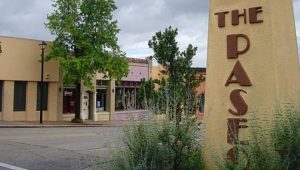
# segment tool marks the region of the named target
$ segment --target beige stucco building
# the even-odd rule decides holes
[[[40,119],[39,98],[39,82],[41,78],[41,50],[39,46],[41,41],[28,39],[0,36],[2,51],[0,58],[0,120],[9,121],[36,121]],[[98,121],[99,120],[125,120],[133,118],[139,118],[144,111],[140,106],[137,96],[138,89],[142,79],[150,79],[152,72],[152,61],[149,59],[138,59],[128,58],[129,64],[129,72],[128,76],[121,79],[121,81],[111,80],[104,78],[102,74],[96,74],[94,81],[94,90],[88,90],[82,87],[81,94],[81,118]],[[72,86],[64,86],[62,82],[62,72],[57,61],[47,61],[44,67],[44,89],[43,93],[45,104],[43,107],[43,119],[46,121],[69,120],[73,119],[75,115],[74,113],[76,104],[75,97],[76,89]],[[45,53],[49,53],[49,46],[45,49]]]
[[[39,45],[40,41],[7,37],[0,37],[2,49],[2,53],[0,57],[0,95],[1,100],[0,105],[0,120],[11,121],[30,121],[39,120],[39,106],[37,103],[39,102],[38,93],[39,93],[38,86],[38,82],[40,81],[41,69],[41,51]],[[45,89],[47,92],[47,104],[44,109],[44,120],[54,121],[59,119],[59,99],[58,101],[59,93],[59,68],[57,62],[53,61],[45,63],[44,73]]]

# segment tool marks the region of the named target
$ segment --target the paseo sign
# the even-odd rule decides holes
[[[227,153],[228,158],[232,161],[237,161],[235,153],[235,149],[236,149],[234,145],[239,144],[246,145],[248,141],[243,141],[239,140],[239,130],[242,128],[247,128],[247,119],[243,117],[247,114],[248,110],[248,105],[241,94],[248,94],[248,92],[242,88],[244,87],[253,85],[250,78],[247,73],[243,65],[239,60],[240,56],[246,53],[250,50],[251,42],[250,38],[246,34],[239,32],[234,32],[227,36],[227,55],[227,59],[236,61],[234,66],[231,72],[228,77],[226,82],[224,82],[225,88],[229,87],[230,85],[236,83],[241,87],[233,90],[230,94],[229,99],[232,104],[233,108],[228,108],[228,113],[240,118],[228,118],[227,123],[227,143],[233,146]],[[223,11],[215,13],[216,18],[218,22],[218,27],[221,29],[225,27],[233,26],[237,27],[241,24],[240,21],[243,21],[243,24],[258,24],[263,23],[263,19],[261,14],[263,13],[263,7],[259,6],[257,7],[253,7],[246,9],[235,10],[229,11]],[[240,47],[238,43],[245,40],[246,44],[244,47]]]

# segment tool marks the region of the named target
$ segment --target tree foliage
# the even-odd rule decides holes
[[[50,54],[48,55],[47,59],[55,59],[59,61],[60,65],[63,69],[64,77],[64,82],[68,84],[76,84],[77,93],[76,97],[75,118],[80,120],[80,97],[81,83],[90,88],[92,87],[92,80],[97,72],[103,73],[110,78],[120,79],[122,77],[127,75],[128,71],[128,63],[117,45],[117,38],[116,36],[119,31],[117,27],[117,21],[113,20],[112,12],[117,8],[113,0],[54,0],[53,6],[55,9],[53,13],[48,16],[48,22],[46,26],[56,37],[52,45]]]
[[[155,113],[161,113],[166,115],[168,119],[158,124],[146,126],[142,123],[125,132],[124,149],[116,158],[113,162],[115,169],[170,169],[175,170],[188,169],[202,169],[203,165],[199,138],[200,136],[198,123],[192,116],[187,116],[195,113],[196,103],[193,89],[200,83],[194,79],[194,70],[192,67],[192,59],[198,49],[190,44],[184,52],[180,52],[176,40],[178,34],[177,30],[170,27],[163,32],[157,32],[149,42],[149,47],[153,49],[154,53],[154,58],[165,68],[162,72],[167,77],[160,80],[155,80],[151,79],[142,83],[139,90],[139,98],[144,99],[143,106]]]
[[[52,45],[52,49],[47,59],[54,59],[58,60],[64,71],[64,77],[66,82],[72,84],[82,81],[87,86],[91,85],[91,81],[95,73],[99,72],[107,74],[107,76],[119,79],[127,74],[128,70],[128,64],[125,58],[123,57],[118,45],[116,36],[119,31],[117,27],[117,21],[113,20],[112,12],[117,8],[113,0],[54,0],[53,6],[55,9],[53,13],[48,16],[48,20],[47,27],[56,37]]]
[[[190,43],[184,52],[179,51],[178,43],[176,41],[176,37],[178,34],[178,30],[171,27],[168,28],[166,28],[164,32],[157,32],[148,43],[150,48],[152,48],[154,52],[153,56],[157,61],[160,64],[165,68],[164,74],[167,74],[172,81],[178,83],[182,83],[186,84],[190,83],[194,73],[194,71],[192,68],[192,58],[196,55],[197,47],[193,47]]]
[[[170,120],[175,118],[179,123],[183,114],[194,114],[196,106],[195,108],[196,103],[195,98],[193,91],[195,87],[199,85],[199,81],[194,80],[194,75],[195,71],[192,67],[192,58],[196,55],[197,47],[193,47],[190,43],[184,51],[180,52],[176,38],[178,34],[178,30],[171,27],[167,27],[164,32],[157,32],[148,43],[150,48],[152,48],[154,52],[153,58],[156,59],[159,64],[163,66],[164,70],[161,73],[167,75],[167,78],[160,81],[156,80],[155,82],[147,82],[150,83],[157,83],[159,88],[156,89],[152,88],[155,92],[151,92],[157,96],[153,99],[147,96],[147,98],[153,107],[153,103],[158,103],[159,109],[155,108],[160,112],[168,115]],[[144,95],[148,95],[145,92]],[[171,105],[172,107],[168,107]]]

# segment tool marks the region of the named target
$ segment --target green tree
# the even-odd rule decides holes
[[[139,86],[139,90],[137,94],[137,97],[139,101],[140,102],[137,102],[141,104],[141,108],[153,110],[156,114],[157,109],[156,105],[158,100],[159,94],[155,89],[157,83],[159,83],[159,81],[151,78],[148,80],[143,79],[141,82],[141,85]],[[150,107],[152,108],[149,108]]]
[[[166,169],[175,170],[188,169],[186,170],[203,169],[204,164],[201,153],[200,137],[200,127],[196,119],[190,116],[195,113],[196,104],[195,99],[194,88],[198,86],[203,77],[198,80],[194,79],[194,73],[195,69],[192,68],[192,59],[198,49],[190,44],[184,52],[180,52],[176,40],[178,34],[177,30],[170,27],[163,32],[157,32],[149,42],[149,47],[153,49],[154,53],[154,57],[165,69],[161,72],[167,75],[161,80],[155,80],[151,79],[147,81],[143,81],[140,87],[138,97],[141,99],[145,99],[143,105],[154,113],[160,113],[165,114],[168,118],[159,123],[155,122],[140,122],[135,126],[131,126],[124,134],[124,149],[117,154],[112,161],[112,169]]]
[[[184,51],[180,52],[176,38],[178,34],[178,30],[170,27],[163,32],[157,32],[148,43],[149,47],[153,49],[154,53],[153,58],[155,58],[159,64],[163,66],[164,70],[161,73],[167,75],[166,81],[163,79],[158,83],[160,87],[156,91],[159,96],[155,98],[160,105],[160,112],[161,112],[167,115],[170,121],[176,120],[172,131],[166,131],[166,133],[161,136],[164,145],[173,146],[170,148],[173,154],[171,161],[172,161],[172,170],[185,169],[184,164],[188,162],[183,155],[185,154],[184,148],[190,148],[192,140],[185,140],[190,138],[184,135],[191,135],[188,129],[190,126],[185,127],[181,126],[187,122],[191,114],[195,114],[196,104],[194,89],[201,82],[194,79],[195,71],[192,67],[192,58],[196,55],[197,47],[193,47],[190,43]],[[186,118],[182,116],[186,114]],[[200,157],[197,154],[196,158]],[[186,157],[189,159],[192,157]]]
[[[154,53],[153,57],[157,60],[157,62],[165,68],[165,69],[162,73],[167,75],[168,77],[166,81],[167,85],[164,85],[161,90],[165,95],[169,96],[169,99],[165,100],[171,101],[171,105],[175,107],[167,107],[170,109],[165,111],[173,114],[168,114],[170,119],[175,119],[178,124],[181,120],[183,113],[188,114],[194,113],[195,109],[195,97],[193,93],[193,89],[200,83],[194,80],[194,70],[192,67],[192,58],[196,55],[197,47],[193,47],[190,43],[184,52],[179,51],[178,43],[176,41],[176,37],[178,34],[178,30],[171,27],[166,28],[164,32],[157,32],[152,38],[149,42],[149,47],[153,49]]]
[[[128,62],[124,57],[117,44],[117,38],[116,36],[119,31],[117,27],[117,21],[113,20],[112,12],[117,8],[113,0],[54,0],[53,6],[55,9],[52,14],[48,15],[48,22],[46,26],[56,38],[54,40],[50,54],[48,55],[48,59],[55,59],[59,61],[60,65],[63,69],[64,75],[64,81],[68,84],[76,84],[77,92],[80,92],[82,82],[87,87],[92,88],[92,81],[91,81],[97,72],[103,73],[110,78],[114,78],[119,79],[128,74]],[[75,118],[74,120],[80,120],[80,93],[77,93],[76,97]]]

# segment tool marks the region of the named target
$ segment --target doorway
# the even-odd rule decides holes
[[[90,95],[88,91],[84,91],[86,92],[83,92],[82,101],[82,116],[81,116],[83,120],[85,120],[89,119],[89,109],[90,111],[89,106],[90,101],[89,98],[90,100]]]

